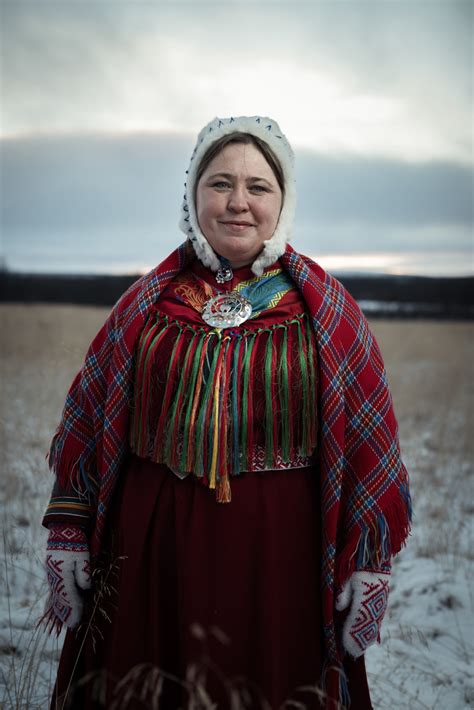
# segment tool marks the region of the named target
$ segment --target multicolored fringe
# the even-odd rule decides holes
[[[90,524],[98,494],[99,483],[95,467],[89,459],[86,464],[80,457],[66,461],[65,468],[69,477],[57,476],[53,488],[50,500],[44,516],[43,522],[48,524],[67,523],[73,522],[79,527],[87,528]],[[54,437],[49,456],[50,464],[54,465],[55,458],[58,454],[57,447],[57,436]]]
[[[265,468],[274,469],[302,457],[311,456],[315,450],[317,433],[316,368],[313,336],[307,316],[302,314],[269,328],[210,329],[180,322],[157,312],[147,323],[140,339],[137,352],[132,424],[130,431],[130,447],[138,455],[166,465],[180,472],[192,472],[213,489],[219,502],[227,502],[231,499],[229,476],[256,469],[255,461],[263,451]]]
[[[75,451],[66,456],[63,451],[64,442],[62,441],[60,432],[58,428],[51,443],[50,449],[45,457],[51,470],[56,470],[58,461],[63,461],[62,469],[57,477],[60,485],[63,490],[68,490],[86,498],[95,496],[99,486],[96,471],[96,458],[93,449],[93,444],[89,444],[85,451],[77,455]]]
[[[348,534],[348,541],[339,555],[336,578],[336,583],[339,589],[355,570],[390,571],[392,557],[397,554],[405,543],[410,531],[411,514],[411,502],[408,488],[401,486],[399,500],[393,500],[386,508],[384,514],[380,513],[368,524],[363,525],[356,533]]]

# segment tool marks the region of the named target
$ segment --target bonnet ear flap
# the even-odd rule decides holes
[[[293,227],[296,205],[296,188],[294,178],[292,182],[287,185],[285,177],[285,193],[283,206],[280,215],[275,231],[270,239],[264,242],[264,248],[253,263],[251,269],[256,276],[261,276],[266,268],[274,263],[278,258],[284,254],[286,247],[292,236]]]
[[[221,266],[219,259],[216,253],[212,248],[202,233],[202,237],[201,237],[193,231],[188,237],[193,247],[197,257],[203,265],[209,268],[212,272],[217,272]]]
[[[197,216],[195,201],[195,192],[198,169],[202,159],[210,146],[222,136],[237,132],[251,134],[266,142],[277,158],[281,166],[284,180],[284,200],[278,223],[272,237],[264,242],[264,248],[252,265],[252,272],[259,276],[285,252],[287,242],[291,239],[296,203],[296,194],[294,168],[294,155],[290,145],[278,126],[277,122],[267,117],[251,116],[221,118],[215,118],[200,131],[188,168],[179,226],[191,243],[198,259],[215,273],[221,266],[219,257],[208,242],[200,227]]]

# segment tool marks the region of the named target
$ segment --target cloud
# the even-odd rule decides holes
[[[3,194],[2,229],[7,240],[18,234],[75,234],[170,234],[171,243],[179,242],[177,224],[186,169],[193,144],[193,140],[174,134],[138,134],[133,136],[92,134],[78,135],[10,139],[2,141],[2,172]],[[472,169],[452,163],[425,163],[414,165],[398,161],[332,158],[307,151],[297,151],[298,206],[296,232],[309,235],[313,230],[337,232],[344,243],[356,232],[392,231],[397,234],[395,248],[400,248],[404,233],[410,235],[405,241],[406,248],[417,229],[429,236],[435,228],[449,234],[454,226],[466,233],[472,224]]]
[[[3,228],[8,231],[74,231],[106,229],[111,232],[115,229],[128,230],[156,227],[160,222],[176,224],[183,190],[184,173],[191,148],[184,139],[171,135],[148,136],[144,135],[113,137],[109,135],[91,134],[48,137],[31,137],[3,141],[2,152],[4,208],[2,218]]]
[[[302,212],[307,214],[311,210],[321,223],[358,221],[368,223],[399,225],[407,228],[426,225],[471,225],[473,218],[472,188],[473,182],[473,168],[448,162],[431,162],[414,164],[384,159],[373,159],[335,158],[302,151],[297,160],[299,202],[302,206]]]
[[[371,1],[327,3],[274,2],[257,5],[253,3],[62,3],[37,1],[33,3],[3,3],[3,127],[7,136],[32,131],[123,131],[146,130],[197,133],[200,127],[216,114],[260,113],[275,116],[294,145],[333,155],[377,156],[408,161],[441,160],[468,163],[472,156],[470,125],[472,107],[471,22],[472,8],[470,2],[387,2]]]

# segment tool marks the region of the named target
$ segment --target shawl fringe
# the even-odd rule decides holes
[[[349,710],[351,702],[347,677],[341,662],[333,663],[326,661],[323,666],[320,683],[321,689],[324,695],[325,710]]]
[[[95,496],[98,488],[98,483],[96,475],[96,458],[93,452],[87,450],[83,453],[78,455],[73,451],[68,454],[64,451],[64,442],[63,433],[58,430],[54,436],[48,453],[46,456],[50,470],[55,474],[59,484],[64,491],[71,491],[85,498],[89,499]]]
[[[408,486],[400,487],[400,495],[389,504],[384,511],[373,518],[371,522],[363,527],[357,535],[352,535],[338,556],[338,564],[336,574],[336,586],[341,588],[354,571],[366,568],[380,570],[385,567],[390,569],[391,558],[398,553],[405,544],[410,533],[412,513],[411,502]]]

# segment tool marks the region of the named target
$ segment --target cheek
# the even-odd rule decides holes
[[[197,196],[196,205],[196,212],[199,220],[208,220],[218,216],[220,209],[220,205],[219,196],[212,196],[206,195],[201,197]]]
[[[273,202],[265,206],[265,220],[267,224],[276,227],[278,222],[281,210],[281,206],[280,202]]]

